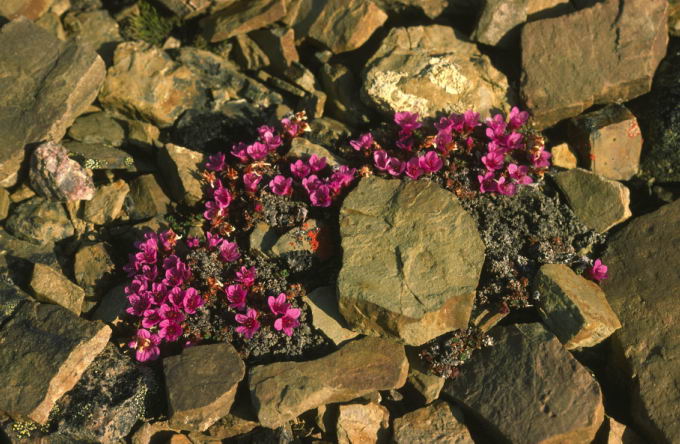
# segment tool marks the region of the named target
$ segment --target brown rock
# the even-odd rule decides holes
[[[469,432],[463,421],[463,414],[459,409],[444,401],[439,400],[427,406],[406,414],[394,420],[393,433],[393,440],[395,444],[474,444]]]
[[[0,188],[0,221],[4,220],[7,216],[9,211],[10,200],[10,196],[7,190],[3,188]]]
[[[383,440],[389,426],[389,413],[387,409],[379,404],[373,403],[367,404],[352,404],[339,406],[339,411],[336,428],[337,440],[338,444],[375,444]]]
[[[450,2],[447,0],[374,0],[377,5],[391,16],[394,14],[398,15],[403,14],[407,14],[415,9],[419,10],[429,18],[434,19],[441,15],[446,9]],[[457,7],[455,12],[459,12]],[[452,4],[454,7],[458,5]]]
[[[564,264],[546,264],[541,267],[536,277],[534,289],[540,293],[540,314],[548,327],[568,349],[594,346],[608,337],[622,326],[609,305],[604,293],[598,285],[578,275]]]
[[[75,385],[89,365],[105,346],[111,334],[111,329],[102,323],[86,321],[76,316],[71,312],[57,305],[36,303],[26,299],[10,302],[6,284],[0,283],[3,289],[0,293],[1,306],[12,303],[15,308],[7,320],[1,324],[0,335],[0,378],[3,382],[0,386],[0,409],[16,417],[30,419],[44,425],[55,402]],[[15,294],[21,290],[15,290]]]
[[[103,297],[100,304],[97,307],[91,317],[92,320],[99,320],[107,324],[116,325],[120,324],[126,315],[125,316],[125,311],[129,304],[127,297],[124,291],[126,284],[119,284],[109,290]]]
[[[332,287],[318,287],[307,295],[304,299],[307,304],[310,308],[312,313],[312,322],[315,328],[319,329],[334,343],[338,345],[357,336],[357,333],[345,328],[345,322],[338,309],[336,290]]]
[[[109,255],[103,242],[99,242],[92,244],[83,246],[75,253],[74,262],[74,272],[76,281],[80,286],[84,288],[89,296],[100,296],[104,294],[109,287],[115,265]]]
[[[567,143],[562,143],[552,147],[550,151],[552,155],[551,160],[552,166],[568,169],[577,168],[577,157],[568,145]]]
[[[167,213],[170,200],[165,194],[153,174],[148,174],[137,177],[130,182],[130,191],[129,196],[132,207],[128,209],[128,213],[131,219],[140,220],[163,215]]]
[[[79,316],[81,312],[81,308],[85,295],[85,291],[81,288],[72,282],[60,272],[49,266],[41,264],[35,264],[30,286],[36,298],[40,301],[59,305],[73,312]]]
[[[130,190],[129,185],[122,179],[110,184],[99,187],[96,191],[94,197],[90,200],[85,202],[83,209],[82,219],[95,224],[100,225],[110,222],[118,218],[121,213],[125,199]]]
[[[610,417],[607,417],[605,421],[608,428],[607,439],[606,444],[644,444],[645,442],[638,434],[629,427],[617,421]]]
[[[160,0],[160,3],[179,17],[185,19],[189,19],[195,17],[208,9],[215,1],[210,0]]]
[[[327,95],[327,104],[328,114],[333,117],[346,122],[352,125],[359,125],[369,118],[365,117],[366,111],[360,102],[359,89],[360,85],[352,72],[345,65],[339,64],[324,64],[320,73],[320,79],[324,91]]]
[[[245,373],[245,365],[234,348],[227,343],[186,347],[180,355],[164,358],[163,363],[169,407],[169,424],[182,430],[204,431],[222,417],[228,414],[233,403],[237,388]]]
[[[20,203],[12,212],[5,224],[6,229],[15,236],[23,240],[35,243],[44,244],[61,240],[74,235],[74,228],[67,215],[62,203],[48,200],[40,197],[34,197]]]
[[[494,46],[507,47],[515,43],[519,33],[519,26],[527,20],[527,0],[516,0],[512,1],[500,0],[486,0],[475,29],[472,34],[471,39],[483,44]]]
[[[123,41],[120,31],[118,23],[114,20],[106,9],[96,9],[98,10],[80,12],[76,11],[70,12],[63,18],[64,25],[69,32],[69,36],[74,38],[78,43],[99,53],[109,67],[112,61],[115,48],[119,42]]]
[[[664,0],[607,0],[568,15],[528,23],[523,27],[521,36],[522,58],[522,81],[521,93],[525,102],[533,114],[536,125],[542,129],[563,119],[577,115],[594,104],[626,101],[650,91],[653,75],[666,50],[668,40],[666,16],[668,2]],[[582,68],[573,69],[574,65]],[[572,74],[565,76],[566,71]]]
[[[166,144],[158,153],[157,161],[162,175],[167,186],[171,198],[176,202],[183,202],[189,205],[193,205],[200,201],[203,197],[202,186],[199,176],[199,170],[202,166],[204,158],[203,154],[183,147],[171,144]]]
[[[402,346],[388,340],[370,337],[366,337],[346,344],[334,353],[314,361],[298,362],[283,362],[253,367],[249,372],[249,383],[251,398],[261,424],[266,427],[276,427],[306,411],[333,402],[345,402],[377,390],[385,390],[401,387],[405,382],[408,369],[408,364]]]
[[[631,410],[636,425],[651,436],[655,442],[680,442],[680,423],[677,419],[677,403],[680,398],[680,350],[677,346],[677,339],[680,335],[680,311],[677,297],[680,292],[680,231],[680,199],[653,212],[634,219],[610,238],[608,250],[602,260],[608,267],[609,279],[603,281],[602,286],[614,311],[621,321],[622,327],[613,337],[617,357],[630,381],[632,396]]]
[[[435,375],[428,371],[423,361],[418,355],[417,348],[408,347],[406,351],[409,362],[409,371],[407,379],[407,384],[420,394],[424,405],[429,404],[438,399],[441,391],[445,383],[446,379],[443,377]]]
[[[203,433],[192,432],[189,436],[196,444],[200,444],[214,442],[219,442],[243,434],[247,433],[259,426],[257,419],[250,410],[249,399],[246,405],[237,399],[234,404],[229,414],[220,419],[212,425]]]
[[[299,56],[295,44],[295,32],[292,28],[274,27],[255,31],[250,34],[252,38],[265,53],[269,58],[271,66],[277,74],[282,74],[294,62],[299,62]]]
[[[317,155],[319,157],[325,157],[328,165],[331,167],[335,167],[343,164],[346,162],[341,158],[326,148],[310,141],[302,137],[295,137],[291,143],[291,148],[287,155],[293,158],[306,160],[313,155]]]
[[[216,10],[213,14],[205,19],[201,23],[204,34],[209,41],[213,43],[228,39],[233,36],[247,33],[251,31],[266,27],[284,17],[286,13],[286,8],[284,0],[254,0],[247,2],[229,2],[221,9]]]
[[[242,34],[235,37],[234,42],[234,47],[231,54],[233,55],[235,61],[240,65],[243,70],[250,71],[255,71],[265,67],[269,66],[270,62],[269,58],[265,52],[261,49],[255,41],[245,34]]]
[[[637,120],[633,114],[622,105],[614,104],[597,111],[583,115],[569,121],[569,128],[571,139],[570,143],[580,155],[581,164],[595,173],[614,180],[628,180],[638,172],[643,141]]]
[[[22,202],[36,196],[36,194],[30,187],[30,186],[24,183],[25,184],[20,184],[18,188],[17,188],[10,194],[10,198],[11,202],[16,203]]]
[[[25,17],[31,20],[36,20],[48,11],[54,0],[4,0],[0,6],[0,15],[12,20],[21,16]]]
[[[519,443],[591,443],[604,419],[601,389],[586,368],[582,367],[562,346],[558,340],[538,323],[530,324],[520,324],[494,329],[494,346],[482,349],[472,356],[461,368],[461,373],[456,379],[448,379],[443,392],[473,413],[497,441]]]

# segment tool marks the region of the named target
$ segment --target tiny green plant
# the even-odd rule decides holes
[[[138,5],[140,13],[129,18],[124,28],[124,33],[130,38],[138,40],[142,40],[156,46],[161,46],[175,28],[179,26],[181,21],[176,17],[170,17],[163,14],[147,1],[141,0]]]

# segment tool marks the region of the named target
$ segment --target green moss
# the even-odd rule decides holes
[[[173,30],[181,24],[181,20],[176,17],[168,17],[163,15],[153,6],[145,0],[139,1],[139,14],[128,19],[124,27],[124,34],[131,39],[142,40],[156,46],[161,46],[170,35]]]

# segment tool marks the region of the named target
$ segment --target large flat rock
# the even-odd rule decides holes
[[[343,263],[338,279],[339,310],[351,328],[364,334],[396,337],[411,345],[420,345],[448,331],[467,327],[484,258],[484,245],[478,233],[475,221],[463,208],[453,194],[428,181],[401,181],[370,177],[363,179],[344,201],[340,216],[340,232],[342,237]]]

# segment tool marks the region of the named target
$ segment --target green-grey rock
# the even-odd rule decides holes
[[[343,263],[338,279],[339,310],[352,330],[371,335],[388,336],[398,338],[410,345],[420,345],[448,331],[467,327],[484,258],[484,245],[479,235],[474,219],[466,212],[453,194],[428,181],[403,181],[369,177],[361,180],[356,188],[346,198],[340,211],[340,233],[342,237]]]
[[[126,152],[118,148],[100,143],[87,143],[76,141],[66,141],[63,145],[68,151],[71,157],[79,162],[86,168],[94,170],[122,170],[135,171],[136,167],[134,159]]]
[[[605,294],[597,284],[578,275],[564,264],[546,264],[541,267],[534,281],[534,289],[540,293],[539,312],[550,331],[555,334],[567,349],[594,346],[613,334],[621,325],[608,303]]]
[[[103,144],[117,147],[121,145],[125,137],[125,132],[121,124],[104,112],[96,112],[79,117],[69,129],[67,135],[73,139],[88,144]]]
[[[6,222],[6,228],[10,233],[19,238],[30,242],[42,244],[62,240],[74,234],[74,228],[70,220],[62,203],[45,199],[40,197],[34,197],[20,203],[12,212]]]

